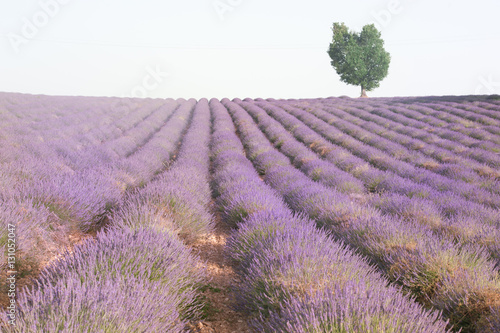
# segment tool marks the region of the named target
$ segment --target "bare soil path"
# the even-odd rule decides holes
[[[216,211],[214,214],[216,223],[214,232],[200,238],[189,244],[204,262],[204,266],[207,272],[208,277],[206,286],[202,290],[202,298],[207,304],[204,310],[205,316],[203,320],[190,323],[189,326],[190,331],[194,333],[239,333],[252,332],[246,323],[249,318],[248,314],[235,310],[235,293],[234,288],[240,284],[240,280],[235,272],[232,261],[224,255],[226,241],[231,231],[230,227],[222,221],[219,214]]]

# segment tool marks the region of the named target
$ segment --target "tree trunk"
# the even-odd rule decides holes
[[[367,98],[368,97],[366,93],[366,91],[364,87],[361,87],[361,96],[359,97],[363,98]]]

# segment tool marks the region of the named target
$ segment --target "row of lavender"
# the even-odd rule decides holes
[[[2,198],[1,221],[6,224],[15,221],[20,239],[18,252],[20,264],[28,269],[41,266],[62,247],[68,245],[68,235],[79,229],[85,231],[96,229],[107,220],[107,215],[122,199],[127,190],[147,182],[163,169],[175,153],[179,139],[189,120],[195,101],[165,101],[163,105],[157,101],[153,103],[144,103],[138,116],[133,109],[124,115],[120,108],[108,113],[108,101],[102,101],[93,108],[84,110],[64,108],[57,108],[58,99],[51,98],[53,105],[45,105],[45,121],[38,121],[49,130],[22,133],[6,137],[2,143],[4,147],[18,141],[21,147],[16,149],[15,160],[2,162],[2,174],[12,181],[2,187]],[[83,131],[77,127],[88,127],[83,120],[85,118],[98,129],[87,135],[91,143],[86,145],[78,135]],[[58,113],[74,131],[63,134],[57,129],[61,124],[52,120],[51,115]],[[38,126],[32,119],[34,115],[29,112],[12,113],[29,116],[26,124],[13,122],[14,128]],[[43,138],[34,151],[29,148],[30,137],[35,138],[37,133]],[[115,127],[122,135],[113,135],[106,118],[116,119]],[[104,122],[108,139],[98,139],[101,128],[96,125]],[[127,154],[119,154],[115,151],[123,150],[123,137],[129,138]],[[31,110],[32,105],[25,103],[21,108]],[[69,121],[74,114],[76,119],[72,125]],[[67,143],[62,151],[62,142]],[[65,166],[64,171],[58,166]],[[40,120],[43,114],[40,110]]]
[[[383,272],[392,280],[402,285],[417,296],[420,301],[441,310],[456,325],[468,330],[485,329],[494,318],[498,306],[495,302],[500,291],[500,282],[495,264],[481,247],[471,242],[457,244],[453,238],[439,236],[431,226],[419,224],[412,220],[386,216],[369,206],[353,203],[350,197],[338,192],[335,187],[327,187],[317,183],[290,165],[290,160],[306,174],[320,164],[326,165],[306,152],[305,147],[291,139],[283,128],[272,122],[266,112],[254,102],[236,100],[236,103],[223,101],[233,116],[249,155],[256,167],[265,177],[265,181],[279,191],[289,205],[296,211],[304,213],[332,231],[336,238],[342,240],[365,255]],[[282,155],[274,149],[268,140],[258,128],[248,113],[252,114],[267,134],[288,157]],[[340,179],[332,180],[335,176],[334,165],[330,164],[329,181],[341,183],[344,177],[341,171],[337,172]],[[316,141],[309,144],[320,146],[323,156],[336,149]],[[296,123],[289,128],[296,134],[300,125]],[[345,181],[358,185],[353,180],[346,177]],[[317,172],[318,180],[322,178],[323,172]],[[353,186],[346,185],[347,190]],[[498,241],[494,244],[498,249]]]
[[[199,261],[181,241],[178,236],[193,237],[211,231],[212,219],[207,209],[211,196],[208,179],[209,165],[208,145],[210,132],[210,114],[207,101],[202,99],[195,107],[192,122],[183,140],[177,157],[171,167],[158,175],[143,187],[130,192],[110,216],[111,220],[107,228],[99,232],[95,240],[89,241],[75,247],[72,253],[66,253],[63,259],[53,263],[45,270],[35,286],[19,297],[19,317],[14,331],[24,332],[32,331],[88,332],[93,331],[182,331],[188,318],[198,317],[201,305],[196,299],[197,291],[205,277],[199,266]],[[182,123],[178,123],[168,131],[180,134]],[[162,143],[168,146],[169,140],[163,138]],[[177,119],[188,120],[187,114]],[[189,113],[192,107],[184,108]]]
[[[387,285],[387,281],[364,260],[330,237],[325,230],[316,228],[314,222],[302,215],[293,214],[277,192],[261,181],[253,165],[245,156],[245,151],[235,132],[234,125],[224,105],[228,106],[228,101],[211,100],[213,123],[212,155],[214,168],[214,182],[218,202],[226,222],[237,228],[228,242],[228,253],[238,264],[238,272],[243,282],[238,291],[239,303],[243,310],[253,312],[252,327],[259,332],[364,331],[405,332],[446,332],[446,322],[442,321],[437,313],[425,310],[403,295],[397,288]]]
[[[480,150],[474,148],[479,148],[485,151],[498,152],[499,134],[498,110],[494,110],[495,105],[462,99],[461,104],[453,103],[456,107],[449,107],[450,102],[427,102],[424,100],[405,101],[401,100],[361,103],[354,101],[349,101],[345,104],[340,102],[340,104],[355,106],[376,113],[383,113],[394,116],[394,113],[401,115],[398,120],[403,120],[408,123],[411,127],[419,127],[431,133],[433,128],[437,129],[436,135],[442,139],[447,140],[451,140],[470,148],[473,156],[475,151],[480,154]],[[471,111],[460,111],[457,107]]]
[[[464,119],[458,118],[448,122],[443,120],[451,115],[446,112],[438,111],[415,104],[405,106],[397,104],[393,106],[387,105],[383,107],[379,105],[351,104],[344,105],[340,104],[336,105],[343,110],[363,119],[372,121],[384,127],[390,126],[391,130],[422,141],[415,142],[416,148],[424,152],[427,148],[423,142],[432,146],[436,146],[452,152],[450,156],[446,151],[436,148],[438,153],[434,153],[435,157],[444,161],[448,159],[452,160],[458,158],[452,154],[465,157],[470,164],[474,160],[485,163],[498,163],[498,157],[492,154],[499,151],[498,144],[500,144],[498,135],[484,133],[484,126],[470,122],[468,119],[463,126]],[[484,169],[485,175],[490,170]],[[491,129],[499,127],[491,126]],[[415,110],[421,110],[421,113]]]
[[[500,187],[495,178],[500,176],[493,168],[497,169],[500,164],[500,159],[497,154],[478,148],[470,148],[459,143],[445,139],[438,139],[434,133],[439,133],[439,129],[433,127],[431,135],[426,131],[411,128],[394,121],[376,115],[358,108],[350,107],[343,111],[341,105],[335,106],[328,104],[317,106],[330,114],[317,114],[320,118],[357,138],[361,138],[364,143],[369,144],[387,153],[391,156],[419,167],[425,168],[433,172],[447,177],[459,182],[461,181],[488,189],[493,193],[498,194]],[[429,143],[425,142],[419,138],[426,139]],[[433,134],[435,138],[428,138]],[[495,147],[500,150],[500,145]]]

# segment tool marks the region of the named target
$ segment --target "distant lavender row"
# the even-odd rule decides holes
[[[498,152],[498,141],[500,133],[500,128],[497,126],[481,124],[473,121],[454,116],[448,112],[439,110],[443,104],[438,104],[434,110],[431,106],[432,104],[419,103],[409,104],[400,104],[396,103],[393,110],[401,113],[407,117],[437,128],[441,128],[441,132],[452,140],[468,142],[473,147],[477,147],[489,151]]]
[[[375,210],[353,204],[349,198],[339,193],[313,182],[300,172],[289,165],[289,160],[273,149],[247,113],[235,103],[222,100],[234,119],[248,153],[258,170],[265,174],[265,181],[282,194],[286,201],[295,211],[304,213],[332,231],[334,235],[354,248],[358,249],[383,271],[391,280],[399,283],[410,290],[423,302],[443,311],[454,325],[469,327],[480,326],[483,320],[489,316],[488,304],[492,304],[493,298],[500,295],[500,280],[493,264],[482,250],[473,246],[461,247],[433,235],[430,229],[416,224],[381,215]],[[484,312],[471,316],[471,306],[466,299],[473,299],[484,306]]]
[[[246,100],[239,103],[253,118],[261,130],[277,149],[289,158],[292,164],[305,173],[308,177],[325,185],[333,187],[342,192],[348,194],[365,194],[366,192],[363,182],[353,176],[349,173],[322,159],[308,147],[298,141],[276,120],[267,114],[265,110],[260,107],[255,103]]]
[[[450,192],[439,192],[427,186],[399,176],[389,171],[383,171],[375,168],[365,161],[339,146],[334,145],[302,122],[282,109],[268,102],[259,101],[256,103],[277,120],[300,141],[305,144],[318,154],[341,169],[350,173],[363,182],[368,191],[382,193],[395,192],[412,198],[416,197],[428,199],[446,216],[450,217],[457,214],[466,215],[471,215],[487,223],[497,226],[500,219],[498,211],[483,206],[466,200]],[[315,126],[316,131],[320,130]],[[328,133],[326,128],[324,133]]]
[[[500,126],[500,120],[474,112],[457,108],[454,107],[455,103],[449,102],[444,101],[439,103],[429,102],[422,103],[422,105],[427,106],[433,107],[436,111],[445,111],[450,118],[454,116],[457,118],[466,119],[470,121],[484,125]]]
[[[106,132],[105,137],[112,137],[121,131],[113,123],[124,123],[120,117],[126,115],[126,118],[135,119],[137,115],[150,113],[152,105],[146,104],[136,112],[127,113],[127,109],[119,108],[110,110],[110,106],[105,103],[110,101],[98,99],[95,104],[90,102],[88,98],[72,99],[73,105],[66,105],[62,97],[48,99],[48,105],[30,105],[33,97],[27,98],[16,106],[19,110],[9,127],[9,131],[4,132],[6,140],[0,141],[0,147],[2,151],[1,158],[7,158],[3,162],[0,174],[4,178],[6,186],[1,188],[0,194],[8,196],[19,191],[19,185],[31,181],[37,182],[41,179],[49,179],[63,175],[71,175],[75,170],[87,167],[93,168],[97,165],[110,160],[111,156],[101,151],[96,151],[96,145],[104,139],[102,132]],[[38,128],[29,129],[38,123],[43,124],[46,130]],[[38,114],[36,122],[32,117]]]
[[[460,103],[452,101],[444,101],[439,104],[446,106],[450,106],[455,108],[460,112],[463,110],[475,114],[475,116],[481,115],[499,121],[499,116],[498,111],[500,111],[497,104],[495,111],[495,105],[491,99],[490,103],[486,103],[477,101],[460,101]],[[484,134],[484,130],[499,137],[500,133],[500,127],[498,126],[481,123],[481,124],[473,126],[469,135],[480,138],[484,138],[488,137],[488,134]],[[458,113],[457,115],[451,117],[458,117]]]
[[[239,274],[243,283],[239,292],[240,304],[248,311],[254,312],[256,316],[252,322],[254,329],[260,332],[309,332],[312,325],[318,329],[326,327],[336,331],[358,331],[363,327],[368,327],[374,331],[391,330],[399,332],[444,332],[446,323],[440,320],[437,313],[424,310],[393,287],[387,287],[384,279],[373,271],[367,263],[328,237],[324,231],[318,230],[310,220],[291,214],[279,197],[261,181],[250,163],[246,158],[227,112],[218,101],[212,100],[210,104],[214,120],[214,128],[212,146],[216,187],[221,195],[218,199],[225,213],[227,223],[238,223],[238,228],[228,241],[229,255],[239,263]],[[342,294],[347,296],[343,299],[334,295]],[[298,312],[290,312],[295,307]]]
[[[417,128],[434,135],[446,140],[457,143],[470,148],[467,152],[467,156],[483,163],[498,163],[498,157],[494,153],[499,152],[498,143],[494,143],[489,141],[496,136],[489,134],[475,134],[470,131],[482,131],[479,129],[468,129],[462,124],[450,124],[444,121],[437,119],[431,115],[427,115],[428,113],[432,114],[436,111],[429,108],[425,108],[417,104],[408,106],[404,104],[390,107],[385,106],[374,108],[364,107],[364,109],[382,117],[392,119],[410,127],[407,129]],[[418,113],[419,110],[425,114]],[[443,116],[439,115],[440,119]]]
[[[166,124],[150,138],[147,142],[131,155],[124,160],[123,167],[135,178],[132,184],[134,186],[141,186],[150,180],[153,176],[164,168],[172,156],[176,149],[183,132],[191,118],[192,112],[197,102],[193,99],[182,104],[168,120]]]
[[[435,134],[445,139],[458,142],[466,146],[472,147],[476,147],[495,152],[495,146],[480,138],[485,137],[481,132],[474,134],[473,130],[467,128],[465,125],[469,126],[468,122],[456,123],[451,124],[443,120],[439,120],[438,116],[446,117],[450,116],[444,112],[440,112],[419,103],[413,103],[410,105],[403,104],[386,107],[382,105],[383,109],[388,109],[393,112],[418,121],[423,124],[426,124],[441,129]],[[483,162],[481,158],[482,155],[480,151],[476,151],[471,156]],[[487,158],[489,155],[485,155]]]
[[[385,170],[390,170],[402,177],[410,179],[430,186],[440,191],[449,191],[460,195],[469,200],[497,208],[500,207],[500,196],[491,193],[483,189],[460,180],[453,180],[448,178],[417,167],[411,164],[401,161],[378,149],[364,144],[359,140],[362,136],[361,133],[353,132],[347,134],[343,132],[348,125],[345,121],[343,126],[339,125],[331,115],[324,111],[314,108],[307,112],[294,107],[287,106],[286,110],[295,116],[311,125],[317,126],[316,129],[319,133],[332,142],[347,149],[356,155],[368,161],[378,168]],[[397,154],[399,148],[395,148],[392,154]],[[404,148],[398,145],[402,150]],[[353,134],[352,138],[349,134]]]
[[[490,103],[482,101],[463,101],[460,103],[451,101],[447,102],[442,102],[442,104],[453,106],[457,108],[472,112],[478,114],[484,115],[488,117],[493,118],[500,121],[500,116],[499,112],[500,110],[500,105],[494,103],[494,100],[490,100]]]
[[[53,104],[45,105],[31,105],[29,97],[26,102],[16,106],[13,111],[16,115],[6,133],[9,140],[25,148],[20,152],[19,150],[7,149],[5,153],[12,152],[15,159],[19,159],[20,155],[30,153],[39,156],[47,157],[48,149],[52,150],[58,155],[65,158],[70,157],[81,150],[84,150],[101,142],[120,135],[125,125],[123,118],[135,122],[140,122],[151,113],[156,104],[151,103],[143,105],[139,110],[131,110],[126,107],[115,108],[111,109],[106,102],[84,104],[89,100],[82,97],[80,104],[73,100],[73,105],[66,106],[61,102],[61,98],[53,98],[49,100]],[[70,166],[74,161],[68,160]]]
[[[404,111],[404,109],[411,110],[409,114],[424,121],[437,126],[449,128],[451,131],[460,133],[459,138],[466,140],[476,141],[476,144],[484,143],[484,148],[489,147],[485,143],[488,141],[499,141],[495,134],[494,134],[482,129],[488,127],[499,128],[494,125],[495,119],[489,119],[493,122],[486,121],[485,123],[475,121],[458,116],[453,115],[449,107],[447,107],[441,102],[437,103],[433,101],[430,102],[423,102],[415,103],[409,106],[404,104],[396,104],[390,108],[395,111]],[[477,113],[474,117],[478,117]]]
[[[122,132],[122,134],[114,140],[110,141],[104,143],[104,146],[111,149],[116,152],[119,157],[127,157],[134,153],[137,149],[146,143],[162,126],[170,117],[178,106],[178,102],[170,99],[167,100],[156,110],[143,119],[133,127],[127,130]]]
[[[443,101],[435,108],[439,111],[439,116],[448,121],[451,119],[456,119],[456,123],[451,126],[452,129],[472,138],[480,140],[484,143],[480,145],[489,148],[492,143],[500,144],[500,128],[498,125],[498,121],[493,117],[482,117],[480,113],[472,112],[468,112],[472,119],[462,119],[465,117],[456,116],[452,114],[453,110],[451,110],[447,107],[443,106]],[[418,111],[428,112],[431,107],[435,103],[430,104],[426,103],[418,103],[411,108]],[[458,110],[458,113],[462,113],[462,110]],[[495,148],[491,150],[498,152]],[[475,118],[477,120],[471,120]]]
[[[314,108],[320,108],[337,117],[354,124],[364,129],[362,142],[373,141],[375,147],[381,147],[395,157],[438,174],[457,180],[463,180],[471,184],[488,189],[496,194],[500,193],[500,183],[488,177],[481,177],[491,170],[491,175],[500,177],[500,173],[494,171],[489,167],[481,163],[442,148],[436,147],[436,143],[429,144],[419,139],[414,139],[415,134],[419,134],[419,130],[405,130],[405,127],[398,123],[359,109],[328,105],[319,102]],[[448,142],[448,148],[465,153],[470,149],[455,143]],[[429,136],[428,132],[420,131],[421,136]],[[399,134],[398,128],[403,130],[406,134]],[[382,137],[387,141],[379,140],[375,135]],[[398,145],[402,145],[405,149],[398,149]],[[395,145],[394,149],[389,147]],[[429,156],[430,159],[423,158]]]
[[[399,108],[410,110],[415,110],[421,113],[418,117],[425,121],[433,124],[439,127],[449,127],[467,136],[472,140],[486,140],[490,136],[484,130],[496,135],[499,128],[493,124],[497,121],[493,118],[486,117],[477,112],[470,112],[458,109],[457,112],[463,115],[453,114],[453,110],[448,110],[450,103],[455,104],[459,102],[469,108],[475,103],[487,100],[490,107],[496,102],[494,99],[485,99],[480,96],[437,97],[433,96],[431,97],[374,99],[365,103],[359,103],[359,101],[351,100],[354,103],[360,105],[364,104],[376,107],[387,107],[399,113]],[[468,112],[468,116],[462,116]],[[491,129],[498,129],[492,132]],[[434,115],[429,117],[428,115]]]

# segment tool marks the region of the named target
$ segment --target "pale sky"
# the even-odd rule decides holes
[[[173,98],[235,98],[311,98],[348,95],[353,98],[359,96],[359,87],[342,83],[331,65],[327,50],[332,37],[332,22],[344,22],[353,30],[359,31],[365,24],[376,23],[382,33],[386,48],[392,58],[388,76],[368,95],[376,97],[437,95],[500,94],[500,1],[496,0],[353,0],[349,1],[327,0],[296,1],[292,0],[192,0],[188,1],[152,0],[54,0],[24,1],[0,0],[0,91],[55,95]]]

